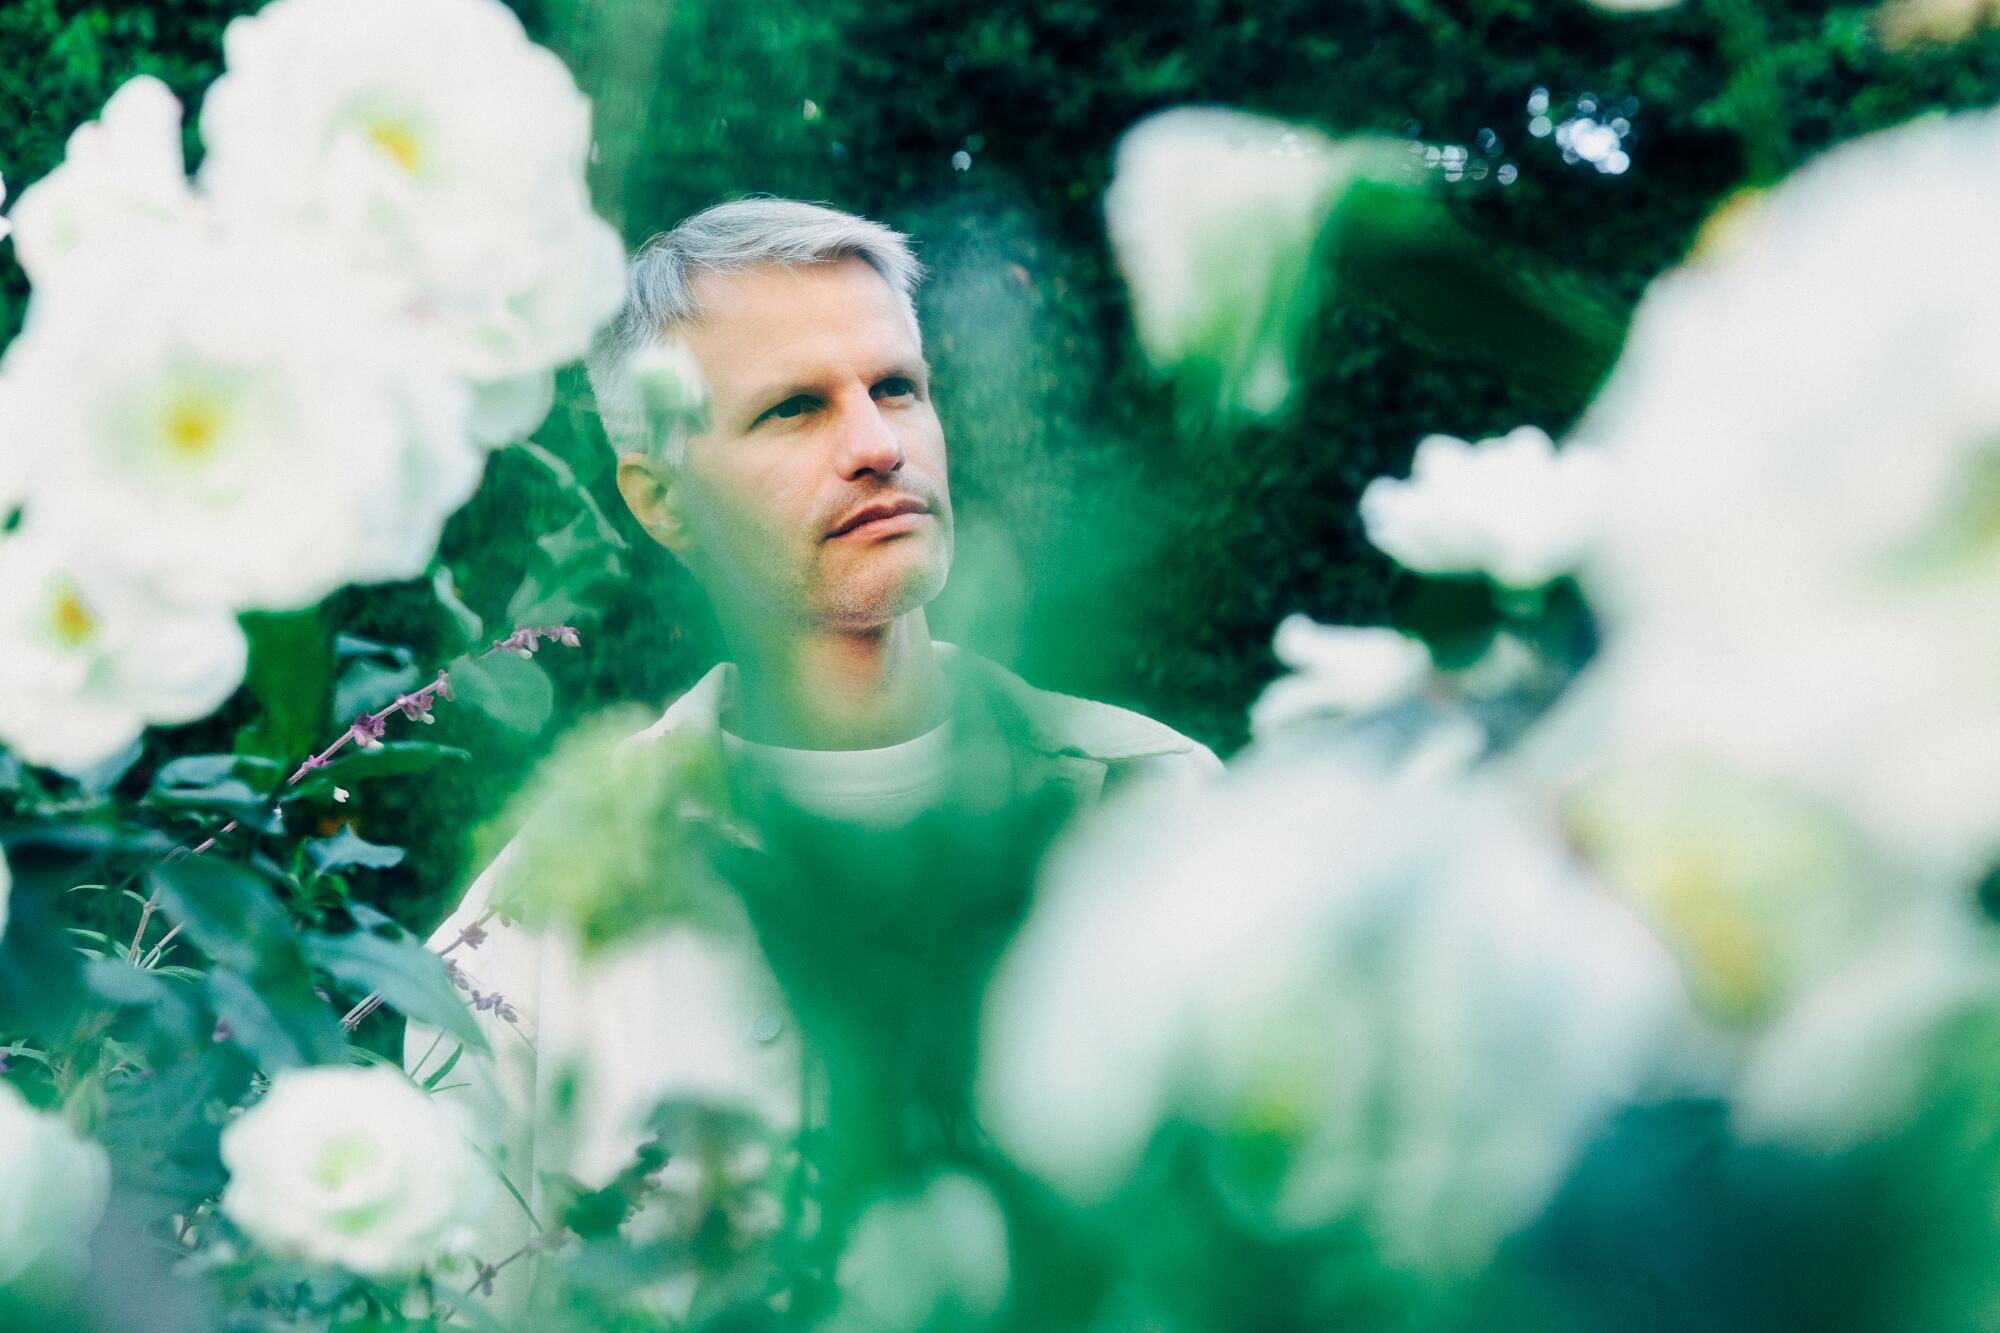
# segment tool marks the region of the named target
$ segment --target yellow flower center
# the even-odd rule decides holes
[[[169,451],[188,461],[199,461],[212,451],[221,435],[225,422],[222,406],[210,394],[191,392],[175,396],[162,415],[162,434]]]
[[[389,156],[407,173],[414,174],[421,164],[422,157],[421,144],[415,132],[408,125],[392,122],[383,122],[371,126],[368,132],[368,139]]]
[[[73,589],[64,587],[57,590],[50,609],[49,623],[58,639],[67,647],[77,647],[90,638],[97,628],[97,619]]]
[[[1699,987],[1722,1014],[1738,1018],[1752,1016],[1765,1002],[1770,985],[1763,945],[1758,929],[1739,899],[1740,886],[1731,884],[1729,867],[1715,852],[1684,848],[1662,871],[1656,899],[1658,913],[1669,934],[1680,942]]]
[[[330,1192],[338,1190],[345,1180],[372,1156],[368,1143],[356,1138],[340,1138],[327,1143],[322,1149],[314,1173],[315,1182]]]

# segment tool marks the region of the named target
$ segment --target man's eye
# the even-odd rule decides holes
[[[764,416],[785,419],[792,419],[803,415],[812,409],[815,399],[800,394],[784,401],[767,410]]]
[[[875,386],[875,394],[879,397],[902,397],[914,394],[916,385],[907,377],[891,377],[882,381]]]

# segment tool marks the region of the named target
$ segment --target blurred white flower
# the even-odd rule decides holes
[[[10,918],[12,883],[10,868],[3,853],[0,853],[0,940],[4,940],[8,922]]]
[[[688,437],[707,428],[710,403],[708,386],[697,360],[682,341],[674,340],[650,345],[635,356],[630,369],[631,382],[643,416],[647,438],[658,442],[659,451],[669,461],[678,461]]]
[[[58,280],[74,266],[94,262],[94,256],[134,245],[155,245],[164,237],[198,235],[204,215],[187,181],[181,138],[181,106],[164,84],[148,75],[127,80],[110,98],[97,121],[84,123],[70,135],[63,163],[22,192],[10,211],[16,257],[37,288]]]
[[[853,1224],[836,1271],[842,1300],[832,1328],[842,1333],[864,1330],[903,1331],[937,1326],[939,1319],[987,1319],[998,1310],[1007,1292],[1010,1270],[1005,1217],[991,1192],[980,1181],[959,1172],[940,1172],[918,1189],[875,1200]]]
[[[797,1130],[800,1111],[800,1054],[794,1022],[746,919],[732,930],[682,921],[634,934],[588,956],[571,947],[550,949],[541,986],[544,1001],[537,1038],[542,1061],[575,1088],[565,1119],[542,1128],[541,1157],[590,1187],[599,1187],[627,1165],[650,1133],[662,1106],[678,1106],[705,1122],[734,1125],[749,1140],[778,1140]],[[630,1058],[634,1048],[655,1053],[645,1062]],[[606,1025],[604,1014],[620,1014],[619,1024]]]
[[[1366,713],[1393,706],[1417,695],[1431,676],[1432,658],[1424,641],[1391,629],[1320,625],[1302,614],[1291,614],[1278,625],[1273,640],[1273,652],[1292,673],[1269,684],[1252,706],[1250,718],[1253,734],[1261,737],[1306,720]]]
[[[583,175],[590,146],[590,108],[558,57],[530,42],[516,16],[497,0],[275,0],[256,14],[232,20],[224,35],[225,72],[207,91],[200,122],[207,151],[199,177],[219,216],[234,227],[267,225],[313,238],[389,284],[391,300],[449,370],[480,386],[548,370],[583,354],[594,330],[616,312],[623,298],[624,250],[618,234],[592,211]]]
[[[1501,437],[1473,444],[1441,434],[1428,437],[1418,444],[1408,481],[1380,478],[1370,483],[1361,497],[1360,510],[1370,542],[1406,568],[1426,574],[1485,574],[1507,588],[1536,589],[1576,568],[1597,540],[1601,527],[1602,460],[1591,450],[1572,447],[1559,452],[1540,428],[1521,427]]]
[[[4,239],[11,234],[12,226],[11,219],[0,215],[0,239]],[[4,201],[6,194],[4,176],[0,176],[0,201]]]
[[[30,517],[54,542],[141,575],[178,603],[281,610],[309,605],[346,582],[420,574],[445,519],[476,487],[484,456],[465,439],[463,387],[424,370],[422,360],[350,302],[344,275],[303,252],[234,241],[107,257],[57,288],[39,292],[0,369],[15,466],[24,471]]]
[[[1780,1139],[1821,1150],[1839,1151],[1892,1132],[1927,1104],[1927,1081],[1959,1059],[1990,1069],[1992,1021],[2000,1012],[2000,964],[1979,923],[1946,913],[1928,913],[1885,935],[1877,947],[1812,992],[1754,1049],[1734,1097],[1735,1124],[1749,1140]]]
[[[1641,304],[1619,365],[1575,437],[1607,451],[1606,541],[1586,580],[1608,626],[1603,689],[1616,700],[1608,732],[1634,753],[1694,748],[1833,800],[1903,854],[1931,853],[1970,874],[2000,851],[2000,674],[2000,542],[1995,542],[2000,440],[2000,276],[1986,260],[2000,213],[2000,115],[1985,113],[1930,120],[1835,148],[1771,191],[1727,252],[1657,280]]]
[[[1030,922],[1001,966],[989,997],[979,1089],[985,1123],[1016,1160],[1083,1202],[1104,1198],[1135,1172],[1157,1127],[1176,1120],[1205,1128],[1223,1183],[1274,1224],[1308,1229],[1342,1218],[1365,1226],[1392,1265],[1447,1269],[1480,1262],[1503,1236],[1534,1216],[1601,1119],[1640,1090],[1681,1001],[1670,958],[1632,917],[1580,877],[1553,842],[1490,794],[1437,785],[1381,784],[1372,768],[1317,756],[1245,769],[1207,792],[1166,794],[1113,810],[1056,854]]]
[[[209,714],[232,694],[242,680],[248,655],[244,636],[234,616],[222,608],[177,606],[130,579],[83,562],[49,542],[32,520],[0,542],[0,741],[26,762],[74,772],[84,771],[124,750],[149,724],[189,722]]]
[[[77,1136],[59,1117],[34,1110],[13,1086],[0,1081],[0,1286],[62,1285],[80,1278],[87,1262],[89,1242],[103,1216],[109,1198],[110,1170],[106,1154],[96,1142]]]
[[[1262,414],[1277,410],[1290,392],[1295,339],[1312,309],[1308,291],[1315,245],[1346,191],[1362,179],[1390,179],[1395,159],[1383,142],[1365,139],[1335,141],[1312,129],[1224,108],[1186,106],[1155,114],[1131,128],[1120,140],[1104,204],[1109,236],[1130,291],[1139,340],[1154,363],[1162,368],[1197,367],[1216,378],[1224,401]]]
[[[366,1068],[313,1067],[276,1074],[268,1095],[222,1131],[220,1156],[231,1177],[221,1199],[222,1212],[257,1244],[278,1255],[345,1268],[370,1277],[399,1277],[470,1244],[473,1222],[492,1199],[491,1175],[452,1117],[400,1074],[379,1065]]]
[[[541,425],[553,404],[554,378],[552,372],[540,372],[473,386],[473,406],[469,428],[474,439],[487,446],[505,445],[528,437]]]
[[[1610,887],[1640,911],[1675,949],[1696,996],[1711,1016],[1731,1025],[1767,1021],[1863,955],[1923,897],[1918,887],[1877,856],[1836,811],[1776,782],[1757,779],[1700,756],[1678,755],[1602,769],[1569,790],[1562,809],[1567,832]]]

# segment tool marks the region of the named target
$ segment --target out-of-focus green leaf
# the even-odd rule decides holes
[[[153,783],[154,792],[186,793],[212,787],[232,779],[266,794],[281,785],[286,772],[285,766],[275,760],[240,754],[187,755],[170,761],[157,770]]]
[[[451,568],[441,564],[433,571],[431,587],[439,605],[453,621],[464,641],[473,643],[484,636],[483,620],[466,604],[458,590]]]
[[[342,935],[308,934],[305,945],[311,962],[360,993],[379,992],[385,1002],[409,1018],[441,1028],[473,1048],[485,1051],[486,1043],[458,991],[453,987],[442,960],[408,932],[384,934],[381,928]]]
[[[535,662],[506,653],[495,653],[481,658],[461,657],[447,668],[456,699],[485,713],[501,725],[518,732],[533,733],[545,725],[553,709],[553,687],[546,673]]]
[[[270,881],[238,865],[203,856],[183,855],[169,859],[149,872],[149,879],[163,907],[197,945],[220,965],[248,974],[296,963],[297,942],[288,913],[274,895]]]
[[[337,833],[329,837],[309,841],[306,845],[306,854],[315,871],[322,874],[349,866],[367,869],[386,869],[400,864],[404,858],[404,850],[399,847],[369,842],[358,835],[351,825],[344,825]]]
[[[365,750],[350,746],[323,767],[312,772],[288,793],[287,800],[302,796],[323,796],[337,786],[350,789],[357,784],[373,779],[402,776],[422,772],[442,762],[468,760],[469,752],[459,748],[418,741],[388,741]]]
[[[246,615],[242,621],[251,646],[245,683],[264,710],[262,719],[238,735],[237,750],[288,762],[315,751],[328,704],[333,664],[327,626],[319,609],[291,613]]]
[[[267,1073],[300,1065],[338,1062],[345,1057],[346,1045],[339,1026],[325,1002],[313,993],[308,972],[266,968],[254,980],[229,967],[217,967],[208,974],[207,991],[218,1020],[226,1026],[228,1039],[244,1049]]]
[[[337,727],[363,713],[378,710],[418,684],[422,675],[409,648],[380,643],[354,635],[340,634],[334,639],[334,654],[339,664],[337,681],[334,687],[331,717]]]
[[[1343,289],[1375,299],[1421,337],[1470,355],[1548,393],[1580,398],[1605,377],[1622,344],[1627,312],[1569,276],[1496,262],[1489,245],[1457,223],[1435,195],[1364,181],[1349,192],[1330,225],[1329,239]]]

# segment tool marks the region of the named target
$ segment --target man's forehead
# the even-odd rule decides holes
[[[845,366],[855,361],[920,362],[920,349],[902,306],[886,280],[862,259],[853,258],[797,266],[762,264],[727,272],[701,274],[691,284],[701,314],[681,331],[717,391],[725,394],[771,380]]]

